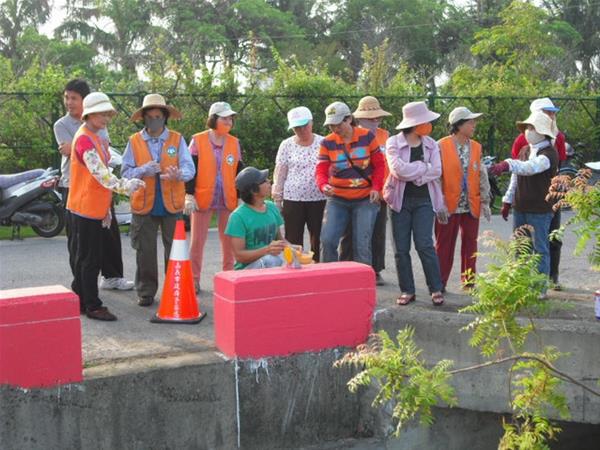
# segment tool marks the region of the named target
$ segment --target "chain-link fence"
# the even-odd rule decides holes
[[[301,104],[312,110],[314,117],[314,133],[325,134],[329,133],[322,125],[324,118],[324,108],[333,101],[342,100],[354,108],[362,96],[293,96],[257,94],[243,95],[178,94],[166,98],[183,113],[183,120],[169,123],[170,127],[182,133],[188,139],[195,133],[204,130],[209,107],[214,101],[228,101],[239,114],[233,132],[241,140],[245,162],[264,167],[273,167],[278,144],[292,133],[287,130],[286,111]],[[36,92],[0,92],[0,108],[4,121],[0,121],[0,173],[53,165],[58,168],[59,156],[51,125],[64,113],[61,95]],[[511,145],[517,134],[515,122],[526,118],[529,113],[528,106],[533,98],[517,97],[470,97],[432,96],[425,99],[431,109],[443,115],[434,126],[433,137],[440,138],[447,133],[446,123],[449,112],[459,105],[485,114],[479,119],[475,138],[483,144],[485,153],[505,157],[509,155]],[[575,97],[552,98],[561,109],[558,118],[558,126],[567,136],[567,140],[581,152],[581,161],[600,160],[600,97],[575,98]],[[119,113],[108,127],[113,146],[123,150],[129,136],[142,125],[130,122],[129,117],[142,103],[145,92],[108,94]],[[392,131],[401,118],[402,107],[406,102],[424,99],[405,96],[379,96],[383,108],[394,115],[385,119],[382,126]]]

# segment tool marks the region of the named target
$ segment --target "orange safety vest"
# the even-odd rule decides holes
[[[462,165],[454,140],[452,136],[448,136],[441,139],[439,143],[441,153],[442,169],[442,187],[447,206],[449,213],[453,213],[457,208],[462,190],[464,177]],[[471,214],[478,219],[480,215],[480,178],[482,146],[476,141],[470,139],[470,157],[466,182],[468,200]]]
[[[70,164],[71,172],[70,188],[67,203],[67,209],[76,214],[88,218],[102,220],[108,214],[112,200],[112,191],[101,184],[94,178],[84,163],[76,154],[76,143],[81,136],[88,136],[92,142],[102,162],[106,165],[109,159],[108,153],[104,151],[100,138],[83,124],[78,130],[75,135],[72,142],[72,156]]]
[[[199,210],[205,210],[210,208],[213,199],[216,181],[217,171],[216,160],[211,143],[209,141],[209,130],[195,134],[192,138],[194,140],[198,155],[198,163],[195,190],[195,197]],[[227,133],[223,150],[221,168],[225,205],[228,210],[233,211],[237,206],[238,200],[235,185],[235,180],[239,160],[238,153],[239,146],[238,139],[228,134]]]
[[[386,130],[381,128],[376,128],[376,138],[384,157],[384,173],[383,184],[384,186],[389,174],[389,168],[386,157],[385,152],[386,143],[390,133]]]
[[[169,213],[174,214],[181,212],[183,210],[185,198],[185,185],[183,181],[179,180],[166,180],[160,179],[161,189],[163,202],[166,209]],[[131,206],[132,212],[142,215],[149,214],[154,205],[156,190],[156,175],[150,176],[142,178],[146,184],[144,188],[135,191],[131,196]],[[169,166],[179,166],[179,159],[178,152],[181,139],[181,134],[175,131],[169,130],[169,135],[163,145],[162,152],[160,156],[160,163],[161,171],[165,173]],[[152,160],[152,156],[147,144],[142,135],[142,131],[130,136],[130,142],[136,166],[141,166]]]

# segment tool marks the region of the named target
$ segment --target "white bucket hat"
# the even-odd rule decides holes
[[[222,117],[227,117],[238,114],[234,111],[233,111],[229,103],[225,102],[216,102],[211,105],[209,112],[209,117],[215,115]]]
[[[117,115],[117,112],[111,103],[109,97],[105,94],[101,92],[92,92],[86,96],[83,100],[83,108],[82,117],[84,120],[88,114],[98,113],[109,112],[113,115]]]
[[[288,130],[297,127],[301,127],[306,125],[313,120],[312,114],[308,108],[303,106],[302,106],[291,109],[287,114],[288,124]]]
[[[163,96],[159,94],[149,94],[144,97],[142,107],[137,110],[133,113],[131,117],[131,121],[137,121],[143,118],[143,110],[156,108],[169,110],[169,119],[181,119],[182,116],[180,112],[174,107],[166,104],[166,102]]]
[[[439,118],[440,114],[430,111],[425,102],[421,101],[417,102],[410,102],[403,106],[402,111],[403,119],[396,128],[400,130],[431,122]]]
[[[556,112],[560,111],[560,108],[555,106],[553,102],[548,97],[536,99],[532,102],[530,106],[530,110],[532,113],[536,111],[545,111]]]
[[[552,139],[555,139],[557,134],[555,127],[554,128],[552,119],[541,111],[534,111],[525,121],[517,122],[517,128],[522,132],[526,131],[527,125],[532,125],[537,133],[542,134],[548,136]]]
[[[461,120],[471,120],[480,117],[483,113],[475,113],[471,112],[468,108],[464,107],[458,107],[453,109],[449,115],[448,121],[451,126]]]
[[[343,121],[345,117],[352,115],[349,106],[342,102],[334,102],[325,108],[325,113],[326,119],[323,126],[334,125],[338,125]]]

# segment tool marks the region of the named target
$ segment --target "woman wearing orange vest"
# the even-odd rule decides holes
[[[145,183],[138,179],[120,179],[113,175],[108,168],[110,157],[109,149],[98,135],[99,131],[105,128],[116,112],[105,93],[95,92],[84,97],[82,118],[84,122],[75,135],[72,142],[70,191],[66,207],[71,212],[71,220],[73,243],[73,251],[75,255],[73,290],[80,298],[80,311],[92,319],[108,321],[117,320],[115,316],[104,306],[98,296],[98,278],[101,268],[104,249],[102,235],[110,226],[112,218],[110,210],[113,192],[128,195],[137,190],[144,187]]]
[[[386,130],[379,127],[383,118],[392,115],[382,109],[378,100],[372,96],[367,96],[360,99],[358,106],[353,115],[357,121],[360,128],[364,128],[374,133],[381,152],[385,156],[385,146],[390,133]],[[371,242],[372,252],[372,266],[376,275],[376,284],[381,286],[385,284],[380,272],[385,268],[385,255],[387,212],[387,203],[381,202],[373,230]],[[353,260],[352,237],[352,227],[350,223],[341,242],[341,260]],[[386,161],[384,171],[384,185],[389,173],[389,170]]]
[[[122,175],[145,180],[146,187],[132,195],[131,200],[132,221],[130,229],[131,246],[136,250],[136,272],[135,281],[139,306],[151,306],[158,288],[157,235],[160,226],[164,252],[164,270],[166,271],[169,258],[177,219],[181,217],[185,199],[185,182],[193,177],[195,170],[185,139],[179,133],[166,128],[168,119],[180,119],[181,115],[179,111],[166,103],[164,98],[158,94],[149,94],[144,97],[142,107],[135,111],[131,117],[132,122],[143,120],[145,128],[131,136],[123,156]]]
[[[233,125],[236,113],[227,102],[218,102],[211,105],[207,122],[208,130],[195,134],[190,145],[190,150],[197,168],[195,177],[186,184],[186,197],[184,214],[191,215],[191,239],[190,256],[192,263],[192,269],[196,291],[199,292],[204,248],[210,223],[213,213],[218,214],[218,228],[223,256],[222,270],[233,270],[234,256],[230,240],[224,234],[230,214],[239,205],[235,183],[235,177],[243,167],[239,140],[229,133]]]
[[[471,139],[475,131],[476,120],[482,113],[473,113],[465,107],[457,107],[449,114],[449,122],[451,135],[443,138],[438,142],[441,151],[442,169],[442,188],[446,209],[437,213],[438,219],[435,224],[436,250],[440,264],[441,278],[445,290],[452,267],[456,242],[459,230],[461,234],[461,280],[465,287],[472,287],[470,276],[476,273],[476,262],[477,242],[480,214],[490,222],[491,218],[489,203],[489,195],[490,189],[487,172],[482,164],[482,148],[480,143]]]

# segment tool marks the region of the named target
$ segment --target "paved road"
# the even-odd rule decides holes
[[[152,355],[157,356],[185,352],[205,351],[213,348],[212,311],[212,277],[220,268],[220,248],[216,231],[210,230],[205,253],[205,275],[201,282],[202,293],[200,297],[201,310],[208,312],[208,317],[197,326],[151,324],[148,320],[156,309],[156,305],[148,308],[137,307],[135,292],[101,291],[101,297],[120,319],[115,323],[107,323],[82,319],[84,357],[87,365],[96,364],[109,360],[117,360]],[[66,242],[64,237],[48,238],[30,238],[23,241],[0,241],[0,289],[59,284],[70,287],[71,277],[67,262]],[[552,293],[552,297],[556,299],[567,297],[576,301],[567,308],[557,308],[553,315],[568,319],[593,321],[592,291],[600,287],[600,274],[591,272],[584,256],[576,257],[572,254],[576,238],[571,232],[566,233],[561,270],[561,281],[567,288],[563,294]],[[449,284],[446,306],[434,310],[424,289],[425,285],[422,269],[417,256],[413,253],[413,262],[418,300],[410,306],[434,311],[455,309],[469,302],[469,298],[461,293],[456,265]],[[378,308],[393,307],[398,292],[391,241],[388,239],[386,260],[388,268],[382,273],[388,284],[378,289]],[[132,280],[135,268],[135,257],[127,235],[122,235],[125,276]],[[511,234],[510,226],[496,215],[490,224],[483,222],[480,231],[491,230],[506,239]],[[479,270],[485,269],[487,259],[483,256],[479,261]]]

